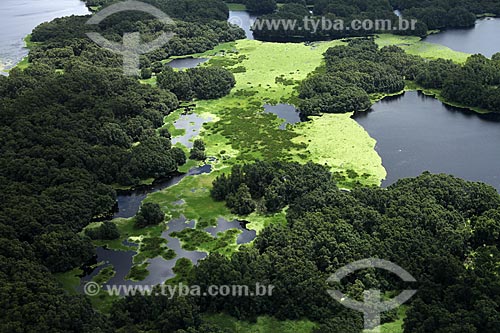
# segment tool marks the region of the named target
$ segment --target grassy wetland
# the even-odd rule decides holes
[[[298,43],[269,43],[252,40],[241,40],[219,45],[216,49],[194,56],[210,59],[200,66],[222,66],[235,74],[236,84],[229,95],[219,99],[198,101],[183,107],[166,117],[164,126],[172,134],[175,145],[188,152],[188,143],[199,137],[205,142],[211,173],[185,177],[176,185],[148,195],[144,201],[158,203],[166,215],[164,225],[137,230],[134,226],[135,218],[114,220],[120,232],[120,239],[112,241],[96,241],[96,245],[118,250],[131,250],[121,242],[127,240],[138,244],[132,272],[127,277],[133,280],[139,280],[147,276],[147,260],[160,256],[166,259],[175,258],[175,253],[169,252],[168,243],[161,235],[164,230],[168,230],[168,220],[184,217],[188,221],[195,221],[195,226],[172,234],[181,244],[184,250],[230,255],[241,246],[236,240],[242,231],[237,229],[226,230],[214,236],[205,229],[216,226],[220,217],[227,221],[244,220],[248,229],[258,232],[271,223],[285,223],[285,211],[271,215],[253,213],[247,216],[236,216],[221,202],[214,201],[209,194],[212,182],[218,175],[229,171],[232,165],[261,160],[293,161],[303,163],[310,161],[328,166],[340,187],[349,188],[358,185],[379,186],[386,175],[381,159],[375,150],[376,141],[348,114],[328,114],[312,117],[308,121],[286,126],[286,131],[279,128],[283,120],[273,114],[264,112],[264,104],[275,105],[281,103],[294,104],[297,100],[297,85],[311,73],[321,69],[324,53],[329,47],[344,44],[340,40],[310,44]],[[422,42],[419,38],[388,35],[381,35],[376,38],[378,46],[395,45],[402,47],[407,52],[431,59],[446,58],[460,63],[465,61],[467,55],[438,45]],[[180,171],[187,172],[190,168],[203,164],[189,159]],[[187,116],[195,118],[200,124],[182,120]],[[372,102],[379,100],[385,96],[373,95]],[[143,83],[155,84],[155,77]],[[414,89],[410,83],[406,89]]]

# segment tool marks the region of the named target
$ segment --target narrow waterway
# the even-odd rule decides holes
[[[256,15],[253,15],[246,11],[230,11],[229,13],[229,17],[228,22],[238,26],[244,30],[246,35],[246,38],[252,40],[254,39],[253,34],[251,28],[257,17]]]

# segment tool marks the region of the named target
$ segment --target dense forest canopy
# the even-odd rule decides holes
[[[159,297],[128,297],[115,303],[112,312],[113,326],[129,330],[146,328],[206,332],[209,328],[203,326],[202,314],[223,311],[241,319],[251,320],[262,314],[272,315],[280,319],[310,319],[319,323],[314,332],[360,332],[363,324],[361,314],[342,307],[328,296],[326,278],[339,267],[351,262],[371,256],[393,261],[405,268],[417,279],[419,292],[410,303],[404,328],[404,332],[496,332],[500,321],[498,265],[500,254],[498,250],[500,227],[500,197],[494,189],[484,184],[467,182],[450,176],[425,174],[417,178],[402,180],[386,189],[372,188],[358,188],[349,193],[341,192],[331,179],[331,174],[322,165],[258,162],[254,164],[233,167],[231,174],[219,177],[213,184],[212,196],[218,200],[226,200],[227,205],[244,215],[256,209],[262,212],[272,212],[288,206],[286,225],[271,225],[258,236],[253,247],[248,247],[228,258],[220,255],[211,255],[193,268],[186,281],[194,285],[209,285],[269,283],[275,286],[272,297],[204,297],[182,298],[166,303]],[[375,288],[387,291],[404,289],[409,287],[395,277],[376,270],[366,270],[353,276],[340,287],[352,297],[359,298],[363,290]],[[181,312],[185,314],[182,321],[177,315],[161,321],[151,313],[177,314]],[[394,312],[383,315],[383,321],[393,320]]]
[[[163,32],[172,32],[176,34],[166,45],[141,57],[141,64],[142,68],[150,68],[152,62],[157,62],[172,57],[204,52],[213,49],[217,44],[242,38],[246,35],[242,29],[227,24],[228,8],[221,0],[200,1],[188,0],[181,1],[149,1],[172,17],[175,24],[166,24],[147,14],[139,12],[123,12],[112,15],[96,26],[85,24],[91,16],[75,16],[60,18],[40,25],[32,32],[31,41],[40,43],[34,45],[29,56],[30,62],[43,62],[61,70],[71,59],[76,57],[80,60],[97,66],[118,67],[122,65],[121,56],[100,47],[88,38],[86,32],[98,32],[111,41],[121,42],[124,33],[137,31],[141,33],[141,37],[144,42],[149,42],[155,39]]]
[[[135,185],[144,180],[168,177],[176,173],[178,166],[186,162],[186,154],[181,148],[172,147],[168,130],[162,128],[164,117],[179,106],[179,99],[172,91],[139,83],[137,78],[123,76],[121,57],[97,46],[85,36],[87,17],[71,16],[40,25],[33,33],[32,39],[35,44],[29,55],[30,65],[26,70],[12,69],[8,77],[0,76],[0,119],[1,145],[0,170],[2,201],[0,216],[1,268],[0,272],[2,303],[0,331],[98,332],[111,330],[106,319],[93,309],[88,298],[67,295],[50,273],[65,272],[88,262],[96,253],[90,239],[114,239],[117,229],[110,224],[82,235],[80,231],[95,217],[108,213],[115,204],[116,193],[112,185]],[[227,8],[222,1],[184,1],[183,4],[171,2],[165,5],[175,11],[174,17],[197,22],[176,21],[175,31],[178,35],[164,48],[141,59],[142,69],[155,67],[157,73],[171,68],[158,62],[171,56],[207,51],[221,42],[231,41],[242,36],[243,32],[226,24]],[[189,87],[195,95],[180,98],[215,98],[227,94],[234,84],[234,76],[221,68],[191,70]],[[97,29],[108,38],[119,40],[123,31],[141,31],[146,38],[153,38],[163,28],[153,18],[140,22],[143,16],[125,12],[105,21]]]
[[[363,20],[367,19],[374,20],[387,19],[393,22],[392,26],[397,28],[393,33],[407,35],[425,36],[431,30],[451,28],[464,28],[474,26],[477,15],[487,14],[494,15],[500,15],[500,2],[487,0],[455,0],[451,1],[443,0],[416,1],[412,0],[374,0],[362,1],[340,0],[298,0],[278,1],[286,4],[278,6],[275,0],[243,0],[249,10],[263,15],[259,20],[282,19],[297,20],[297,27],[292,30],[287,30],[281,25],[279,29],[271,28],[265,25],[260,29],[254,30],[254,36],[258,39],[269,41],[280,41],[325,40],[336,38],[365,36],[383,31],[374,29],[351,30],[343,29],[321,29],[315,32],[305,26],[302,21],[306,16],[317,19],[324,17],[333,21],[337,19],[343,20],[345,26],[350,26],[354,20]],[[395,9],[399,10],[405,19],[416,19],[418,22],[413,30],[400,27],[397,23],[399,18],[393,13]]]
[[[205,20],[226,20],[228,17],[228,7],[222,0],[205,0],[201,1],[195,0],[143,0],[143,2],[153,5],[174,18],[186,21],[197,21],[197,22]],[[104,7],[119,2],[119,0],[83,0],[90,7]]]
[[[481,55],[474,55],[468,58],[465,64],[461,65],[449,60],[427,60],[418,56],[410,55],[397,46],[387,46],[380,48],[375,44],[374,39],[353,39],[347,45],[332,47],[324,54],[326,66],[302,82],[299,88],[299,96],[301,100],[300,111],[306,116],[324,113],[341,113],[365,110],[371,106],[370,95],[375,94],[390,94],[397,93],[403,90],[405,86],[405,80],[413,81],[423,88],[438,90],[446,101],[470,107],[476,107],[493,111],[500,112],[500,93],[498,89],[500,82],[500,62],[497,54],[491,60]]]
[[[249,165],[237,165],[214,180],[211,197],[226,204],[235,215],[270,214],[286,210],[286,224],[267,226],[253,243],[231,257],[213,254],[183,275],[184,282],[195,285],[268,283],[277,287],[273,297],[246,298],[218,297],[124,297],[113,304],[108,315],[94,310],[88,297],[66,293],[53,274],[72,270],[89,261],[96,253],[90,239],[117,239],[117,227],[112,222],[81,232],[94,217],[108,213],[116,201],[115,185],[134,186],[146,179],[170,177],[188,158],[185,151],[171,145],[170,134],[162,125],[165,118],[185,100],[212,99],[227,95],[235,85],[234,74],[217,66],[175,72],[164,62],[168,57],[203,52],[225,42],[244,37],[244,32],[227,25],[228,8],[221,0],[148,1],[176,19],[176,26],[165,26],[141,14],[121,13],[93,29],[118,42],[125,31],[140,31],[147,41],[166,29],[178,33],[164,48],[141,57],[142,78],[157,76],[158,87],[142,84],[134,77],[122,76],[120,57],[95,45],[85,35],[87,17],[67,17],[41,25],[33,31],[29,68],[12,70],[8,77],[0,76],[0,263],[0,332],[224,332],[221,328],[205,322],[204,315],[222,311],[239,319],[254,320],[262,314],[282,319],[308,319],[317,323],[316,332],[360,332],[362,325],[361,314],[342,307],[328,296],[326,279],[338,266],[370,256],[393,260],[417,277],[419,293],[409,304],[404,332],[437,332],[496,333],[500,324],[499,250],[500,238],[500,198],[493,188],[483,184],[467,182],[450,176],[424,174],[418,178],[402,180],[387,189],[358,187],[347,193],[338,189],[329,170],[322,165],[260,162]],[[500,111],[500,57],[471,56],[463,66],[444,60],[429,61],[406,54],[397,47],[378,48],[372,40],[352,40],[346,45],[327,50],[324,66],[304,81],[299,88],[302,114],[310,115],[368,109],[372,93],[393,94],[403,89],[409,79],[428,89],[438,89],[449,101]],[[473,15],[487,12],[498,14],[499,8],[495,1],[347,1],[337,0],[289,1],[278,10],[274,0],[246,0],[249,10],[280,17],[302,17],[312,7],[316,15],[353,19],[360,17],[395,18],[391,9],[398,8],[407,16],[422,19],[420,34],[429,29],[471,25]],[[362,291],[373,286],[389,292],[407,287],[391,276],[369,270],[349,279],[341,286],[351,297],[360,298]],[[138,227],[156,225],[166,218],[158,204],[143,204],[136,221]],[[205,160],[205,143],[195,140],[189,159]],[[105,6],[115,0],[86,0],[88,6]],[[286,40],[292,36],[266,35],[258,38]],[[394,311],[383,316],[383,322],[395,319]],[[320,38],[340,37],[326,34]]]

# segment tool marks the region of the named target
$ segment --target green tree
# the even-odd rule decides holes
[[[112,240],[117,239],[121,236],[120,235],[119,231],[115,223],[111,222],[103,222],[100,226],[96,228],[86,229],[85,231],[85,235],[94,240]]]
[[[251,213],[256,209],[256,205],[251,196],[248,186],[245,184],[241,184],[236,192],[237,193],[232,194],[227,197],[227,204],[233,213],[241,215],[246,215]]]
[[[165,215],[161,209],[161,207],[156,203],[152,203],[148,202],[143,204],[140,209],[136,216],[136,220],[135,224],[137,228],[142,228],[153,225],[156,225],[163,221],[165,217]]]
[[[246,0],[245,2],[248,11],[261,14],[265,14],[274,12],[277,8],[277,5],[275,0]]]
[[[36,236],[34,245],[39,257],[48,268],[53,272],[64,272],[80,266],[91,259],[94,254],[94,249],[88,238],[82,238],[75,234],[66,230],[59,231],[55,231]]]
[[[144,79],[150,79],[152,77],[152,73],[153,73],[151,68],[147,67],[141,69],[141,78]]]

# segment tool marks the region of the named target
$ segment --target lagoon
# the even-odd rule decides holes
[[[44,22],[50,21],[55,18],[73,15],[85,15],[90,13],[84,3],[79,0],[0,0],[0,16],[3,18],[0,21],[0,52],[0,72],[13,66],[27,56],[28,51],[25,47],[24,39],[35,27]]]
[[[454,50],[472,54],[480,53],[490,58],[495,53],[500,52],[500,18],[485,18],[477,21],[474,28],[466,29],[454,29],[446,30],[440,33],[428,36],[425,40],[427,42],[446,46]]]
[[[382,186],[387,186],[402,178],[415,177],[426,171],[451,174],[467,180],[484,182],[493,186],[500,192],[500,149],[498,144],[500,140],[500,114],[496,113],[486,114],[480,114],[467,110],[448,106],[436,99],[415,91],[411,91],[399,96],[386,98],[373,106],[369,112],[356,112],[353,118],[369,132],[370,136],[377,140],[376,149],[381,158],[388,175]]]

